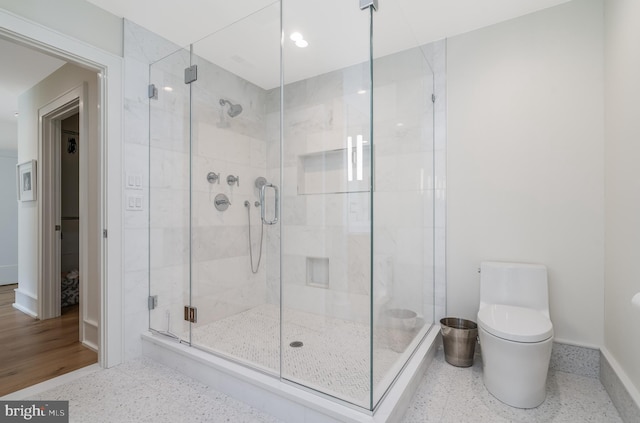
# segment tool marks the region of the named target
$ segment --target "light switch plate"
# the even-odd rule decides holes
[[[143,188],[143,177],[141,174],[128,172],[126,175],[125,182],[125,188],[128,189],[142,190]]]
[[[144,199],[142,195],[127,195],[126,198],[126,210],[133,211],[140,211],[144,210]]]

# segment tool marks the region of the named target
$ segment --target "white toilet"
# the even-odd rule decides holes
[[[547,273],[545,265],[514,263],[492,262],[482,262],[481,266],[480,289],[480,305],[477,318],[483,366],[483,380],[488,391],[499,400],[511,406],[521,408],[535,408],[546,399],[546,381],[551,354],[553,337],[553,328],[549,315]]]

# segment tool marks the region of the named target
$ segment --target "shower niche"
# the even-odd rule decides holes
[[[149,99],[150,138],[149,295],[158,299],[149,312],[149,329],[155,339],[177,339],[194,351],[225,360],[327,400],[363,411],[375,410],[423,341],[436,332],[438,260],[445,261],[436,237],[439,229],[434,220],[438,212],[437,162],[442,164],[445,156],[437,151],[434,120],[435,69],[444,69],[444,44],[405,46],[399,50],[378,52],[370,36],[386,13],[331,0],[318,15],[301,0],[283,3],[273,2],[203,39],[150,65],[149,77],[158,94]],[[390,324],[389,310],[409,310],[416,315],[411,328]],[[309,48],[300,48],[289,36],[301,28],[307,22]],[[347,45],[312,23],[322,22],[350,36]],[[197,322],[183,320],[184,308],[197,310]],[[216,211],[215,197],[225,196],[225,212]],[[185,82],[185,68],[194,76]],[[227,174],[241,177],[228,183]]]
[[[368,145],[360,143],[359,147],[350,147],[326,151],[313,152],[300,155],[298,161],[298,195],[312,194],[343,193],[354,192],[367,192],[371,189],[370,149]]]

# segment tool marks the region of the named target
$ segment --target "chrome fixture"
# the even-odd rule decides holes
[[[238,104],[233,104],[228,100],[224,99],[220,99],[219,104],[224,107],[225,103],[229,105],[229,109],[227,112],[229,116],[233,118],[237,116],[242,113],[243,109],[242,105]]]
[[[224,211],[228,209],[228,208],[231,204],[228,198],[225,194],[217,194],[214,200],[214,204],[217,210],[222,211]]]
[[[360,9],[363,10],[370,7],[370,6],[373,7],[373,10],[376,11],[378,10],[378,0],[360,0],[359,3]]]
[[[265,183],[260,190],[261,217],[263,223],[269,225],[273,225],[277,223],[279,219],[279,192],[278,187],[270,183]],[[273,188],[275,197],[274,216],[272,220],[266,220],[266,214],[265,197],[267,188]]]
[[[259,249],[257,264],[254,265],[254,261],[252,243],[251,225],[250,202],[245,200],[244,205],[247,209],[248,221],[249,247],[250,257],[250,262],[252,273],[256,274],[258,271],[260,266],[262,255],[262,251],[264,231],[264,224],[274,225],[278,220],[278,188],[267,182],[266,178],[260,176],[255,179],[254,186],[259,190],[260,196],[260,201],[254,201],[254,207],[261,207],[261,229]],[[274,188],[276,197],[276,211],[274,220],[268,222],[265,218],[265,190],[268,186]]]
[[[228,185],[230,185],[236,184],[239,188],[239,176],[229,175],[228,175],[226,180],[227,180]]]
[[[254,184],[257,189],[260,190],[267,182],[266,178],[260,176],[255,179],[255,183]]]
[[[217,174],[214,172],[209,172],[207,175],[207,181],[212,184],[217,183],[219,184],[219,178],[220,174],[219,173]]]

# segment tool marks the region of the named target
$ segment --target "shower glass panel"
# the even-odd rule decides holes
[[[384,43],[373,43],[373,127],[374,139],[373,244],[372,250],[373,272],[372,284],[374,311],[372,315],[373,337],[373,404],[377,404],[432,325],[434,320],[434,135],[434,73],[430,65],[434,56],[433,45],[421,47],[409,41],[413,39],[408,25],[399,25],[391,20],[398,5],[392,4],[374,14],[374,37],[385,28],[394,27],[394,36],[406,39],[405,50],[390,52]]]
[[[282,359],[281,377],[367,409],[371,408],[371,181],[371,123],[370,10],[359,10],[357,3],[331,0],[310,8],[306,0],[283,1],[283,52],[284,86],[283,92],[282,235],[281,251],[282,273]]]
[[[190,65],[190,50],[179,50],[150,66],[150,93],[152,97],[149,102],[149,184],[150,188],[149,197],[149,285],[150,302],[149,323],[150,329],[181,340],[189,340],[189,325],[184,319],[184,306],[190,304],[190,197],[191,193],[190,174],[191,149],[190,144],[190,86],[184,83],[184,69]],[[129,196],[125,207],[136,208],[136,196]]]
[[[265,188],[265,199],[261,198],[261,180],[279,187],[280,102],[280,4],[276,2],[193,44],[191,63],[197,67],[197,80],[192,83],[192,141],[191,276],[192,304],[197,310],[197,321],[192,324],[191,340],[192,346],[218,354],[269,373],[279,374],[280,357],[279,266],[279,226],[262,224],[261,213],[264,206],[267,217],[272,215],[275,202],[271,186]]]

